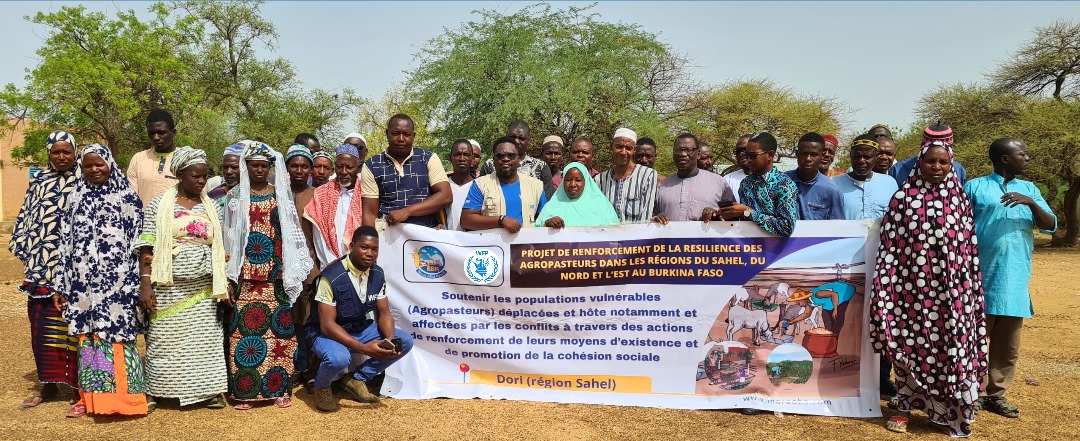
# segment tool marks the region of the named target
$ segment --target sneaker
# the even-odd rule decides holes
[[[1003,397],[987,397],[982,400],[982,409],[1002,416],[1008,418],[1017,418],[1021,415],[1019,409],[1014,405],[1010,403]]]
[[[356,400],[363,403],[375,403],[379,401],[378,397],[370,392],[366,383],[351,376],[349,376],[341,382],[341,388]]]
[[[314,388],[315,400],[315,406],[317,410],[324,412],[336,412],[339,408],[338,400],[333,395],[331,388]]]

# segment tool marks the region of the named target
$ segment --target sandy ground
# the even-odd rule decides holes
[[[343,410],[331,415],[314,412],[312,396],[300,391],[291,409],[259,408],[248,411],[175,408],[167,406],[143,418],[88,417],[72,421],[63,417],[69,405],[62,401],[46,403],[33,409],[19,410],[19,404],[35,387],[34,367],[30,348],[24,296],[16,288],[22,272],[20,264],[7,252],[7,236],[0,236],[0,320],[7,332],[0,334],[0,440],[188,439],[320,439],[331,440],[376,439],[459,440],[518,439],[545,440],[583,439],[654,440],[689,439],[869,439],[948,438],[930,427],[927,419],[917,413],[906,435],[894,434],[883,429],[884,418],[852,419],[790,415],[779,418],[769,413],[750,418],[731,411],[694,411],[631,407],[478,400],[387,400],[373,406],[342,400]],[[1080,250],[1041,250],[1036,251],[1032,289],[1037,316],[1026,322],[1022,356],[1015,383],[1007,396],[1023,410],[1020,419],[1012,420],[984,412],[977,417],[973,439],[1038,440],[1074,439],[1080,424],[1073,420],[1080,409],[1074,393],[1080,385],[1080,339],[1073,339],[1069,311],[1080,311],[1080,291],[1070,282],[1080,274]]]

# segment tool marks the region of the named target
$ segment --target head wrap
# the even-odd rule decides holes
[[[474,149],[481,149],[481,147],[479,143],[475,140],[471,139],[468,139],[469,144],[473,146]]]
[[[321,158],[319,157],[325,158],[331,161],[332,162],[334,162],[334,156],[332,155],[328,152],[324,150],[319,150],[321,151],[316,152],[311,155],[312,157],[312,161],[313,163],[315,158]]]
[[[55,143],[61,142],[67,142],[72,145],[74,151],[78,152],[78,150],[74,136],[70,133],[65,131],[58,130],[51,133],[47,139],[46,144],[46,150],[50,152]]]
[[[358,158],[360,157],[359,151],[357,147],[351,144],[342,144],[335,149],[336,156],[339,156],[345,154],[354,156]]]
[[[562,138],[556,135],[551,135],[544,138],[542,143],[540,145],[544,145],[550,142],[556,142],[561,146],[565,146],[565,144]]]
[[[255,141],[250,141],[241,157],[246,161],[252,161],[259,160],[273,163],[272,159],[274,154],[277,153],[264,143]]]
[[[121,342],[135,339],[138,332],[134,323],[139,293],[139,266],[138,255],[132,252],[132,246],[143,230],[142,202],[107,147],[95,143],[84,148],[80,155],[80,164],[91,153],[100,157],[109,165],[109,177],[102,185],[93,185],[83,178],[76,181],[70,195],[61,230],[63,238],[56,261],[62,266],[58,290],[68,303],[63,315],[69,324],[68,331],[74,334],[92,334],[110,342]]]
[[[189,146],[178,147],[174,152],[170,166],[170,170],[174,176],[178,176],[179,172],[190,166],[201,164],[207,164],[207,154],[202,150],[193,148]]]
[[[245,140],[244,141],[240,141],[235,144],[226,147],[223,153],[223,157],[226,156],[241,156],[247,148],[249,141]]]
[[[574,169],[578,170],[582,175],[585,186],[577,199],[571,199],[565,191],[565,184],[559,185],[554,195],[544,206],[535,223],[536,227],[543,227],[546,221],[553,217],[560,217],[564,222],[565,226],[594,226],[615,225],[619,224],[619,219],[611,203],[591,177],[586,167],[578,162],[572,162],[564,167],[562,174],[564,184],[568,172]]]
[[[839,146],[839,142],[837,138],[833,135],[829,134],[825,134],[821,136],[826,142],[827,143],[831,144],[834,146]]]
[[[301,144],[294,144],[289,147],[285,156],[285,162],[287,163],[293,158],[299,156],[306,158],[309,162],[313,164],[314,158],[309,149],[305,146]]]
[[[365,146],[367,145],[367,141],[366,140],[362,134],[355,132],[354,132],[347,134],[343,139],[343,144],[345,144],[348,139],[351,138],[357,138],[361,140]]]
[[[932,144],[936,141],[952,146],[954,142],[953,137],[953,130],[948,125],[940,124],[928,126],[924,129],[921,146],[925,147]]]
[[[615,132],[612,138],[617,138],[621,137],[629,139],[636,143],[637,141],[637,134],[633,130],[626,128],[618,128]]]

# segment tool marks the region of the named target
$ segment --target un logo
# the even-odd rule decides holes
[[[497,278],[501,269],[499,259],[495,254],[488,250],[480,249],[473,251],[465,261],[464,268],[466,275],[474,282],[480,284],[488,284]]]
[[[417,273],[425,278],[434,279],[439,278],[446,274],[445,268],[445,259],[441,251],[435,247],[431,246],[424,246],[413,252],[413,260]]]

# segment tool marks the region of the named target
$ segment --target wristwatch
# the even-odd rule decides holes
[[[502,228],[504,227],[504,223],[505,215],[500,215],[498,219],[498,225],[501,229]]]

